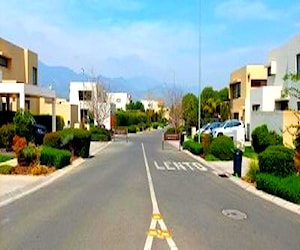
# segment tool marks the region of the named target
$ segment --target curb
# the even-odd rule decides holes
[[[69,172],[86,161],[89,158],[83,159],[84,158],[79,158],[75,160],[71,164],[48,175],[42,177],[46,177],[35,181],[34,182],[24,186],[24,187],[16,189],[1,196],[0,197],[0,207],[2,207],[11,203],[18,199],[36,191],[50,184],[61,177]],[[90,155],[94,155],[109,146],[110,142],[107,143],[101,147],[96,149],[96,150],[91,151]]]
[[[300,205],[287,201],[279,197],[266,193],[261,190],[256,189],[254,186],[246,182],[239,178],[234,177],[232,174],[225,171],[221,171],[214,166],[203,159],[202,158],[192,154],[192,153],[187,150],[181,150],[183,149],[179,150],[187,154],[204,165],[204,166],[214,170],[218,175],[221,174],[225,174],[228,178],[231,181],[240,187],[249,192],[260,197],[277,205],[290,211],[300,215]],[[176,146],[171,143],[168,143],[174,147]]]

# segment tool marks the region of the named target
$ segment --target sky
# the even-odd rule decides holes
[[[79,73],[83,70],[88,74],[96,75],[100,74],[107,77],[128,77],[145,76],[167,84],[175,84],[180,87],[197,86],[202,89],[206,86],[212,86],[217,89],[227,86],[231,72],[247,64],[265,64],[269,51],[283,44],[300,32],[300,0],[279,1],[275,0],[95,0],[43,0],[39,1],[25,0],[0,0],[0,37],[5,39],[19,46],[27,48],[36,52],[43,63],[52,66],[66,66]]]

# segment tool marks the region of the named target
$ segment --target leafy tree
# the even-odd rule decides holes
[[[197,126],[198,122],[198,99],[194,94],[190,93],[187,94],[182,97],[182,102],[183,120],[184,118],[186,128],[190,128],[193,126]]]
[[[131,101],[130,102],[130,103],[126,105],[126,110],[139,110],[143,112],[145,112],[145,109],[143,104],[141,103],[143,102],[137,101],[135,103]]]
[[[16,135],[20,136],[21,137],[25,137],[27,141],[32,141],[33,139],[33,132],[34,126],[33,128],[34,119],[32,115],[29,111],[25,111],[22,109],[21,109],[17,111],[13,119],[13,120],[15,127]]]

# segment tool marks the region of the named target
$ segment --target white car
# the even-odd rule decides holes
[[[213,129],[212,133],[213,137],[217,137],[223,135],[225,135],[233,138],[237,141],[244,142],[245,140],[245,127],[242,121],[234,119],[232,120],[226,120],[220,127]]]

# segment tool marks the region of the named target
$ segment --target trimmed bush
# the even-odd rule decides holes
[[[12,172],[13,167],[9,165],[3,164],[5,165],[0,165],[0,174],[5,174],[5,175],[13,173]]]
[[[18,110],[15,115],[13,119],[13,120],[15,127],[16,135],[20,136],[21,137],[25,137],[28,142],[33,140],[34,138],[34,132],[33,121],[34,119],[32,115],[29,111],[19,110]]]
[[[234,152],[236,148],[232,139],[229,137],[222,135],[224,136],[219,136],[213,140],[210,146],[210,154],[214,154],[213,155],[221,160],[233,160],[234,154]]]
[[[266,150],[259,154],[258,158],[259,162],[259,166],[260,170],[262,173],[266,173],[273,174],[277,176],[284,177],[294,174],[296,170],[294,163],[294,156],[295,154],[293,150],[289,148],[282,146],[269,146]]]
[[[51,133],[46,133],[43,140],[43,144],[46,146],[52,147],[55,148],[60,148],[62,143],[61,138],[61,136],[59,132],[49,132]]]
[[[137,131],[137,126],[135,125],[131,125],[129,126],[128,127],[128,133],[136,133]]]
[[[212,141],[213,138],[211,134],[209,134],[203,133],[201,136],[200,141],[201,139],[201,143],[203,147],[203,151],[204,155],[207,155],[208,154],[210,149],[210,145]]]
[[[53,166],[57,169],[63,168],[64,167],[70,164],[71,154],[68,150],[58,149],[45,146],[43,146],[41,152],[40,158],[40,162],[42,165]]]
[[[8,155],[0,155],[0,162],[4,162],[9,160],[12,159],[13,159],[13,157]]]
[[[284,178],[282,178],[275,176],[271,174],[263,173],[261,173],[256,176],[256,180],[257,188],[266,192],[282,198],[289,201],[293,202],[297,204],[300,204],[300,176],[295,175]]]
[[[191,140],[188,140],[183,143],[183,149],[189,150],[192,153],[196,155],[204,154],[203,153],[203,149],[202,145],[198,143]]]
[[[111,134],[109,130],[102,128],[94,127],[90,129],[91,135],[91,140],[94,141],[110,141],[111,139]]]
[[[256,153],[260,153],[264,151],[268,146],[273,145],[282,145],[282,137],[278,135],[275,131],[269,131],[267,125],[264,124],[264,125],[259,126],[254,129],[251,135],[252,139],[252,145]]]
[[[68,128],[70,129],[65,129],[61,131],[59,131],[64,149],[69,149],[72,153],[73,155],[78,156],[85,158],[89,157],[90,144],[91,140],[91,134],[89,131],[82,129],[78,129]]]
[[[15,134],[15,129],[14,124],[10,123],[11,124],[6,124],[0,127],[0,147],[1,145],[4,146],[7,150],[11,150],[12,148],[13,138]]]

